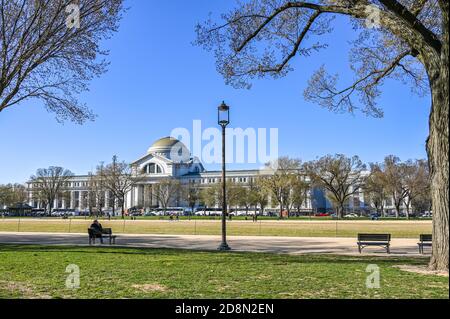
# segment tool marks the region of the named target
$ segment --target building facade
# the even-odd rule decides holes
[[[139,180],[126,195],[125,209],[138,208],[148,211],[160,205],[154,193],[154,188],[162,179],[171,178],[177,179],[181,185],[191,184],[200,188],[207,187],[221,182],[221,171],[207,171],[198,159],[191,156],[190,152],[184,144],[175,138],[166,137],[155,141],[143,156],[131,163],[132,173]],[[59,198],[51,205],[53,209],[84,211],[88,211],[89,175],[73,176],[67,184],[67,198]],[[321,189],[312,189],[308,192],[306,201],[301,209],[305,211],[318,212],[329,211],[332,207]],[[246,185],[259,176],[274,173],[264,170],[227,170],[227,182]],[[349,201],[349,208],[357,211],[369,208],[364,199],[364,194],[361,192]],[[45,208],[40,201],[33,196],[33,184],[30,180],[27,185],[29,205],[35,208]],[[105,190],[103,211],[110,211],[118,203],[114,203],[112,195]],[[181,198],[176,198],[170,203],[170,207],[188,207],[187,203]],[[277,204],[269,197],[267,210],[277,211]]]

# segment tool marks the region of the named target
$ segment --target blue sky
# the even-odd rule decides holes
[[[62,124],[55,122],[53,114],[47,112],[39,101],[29,101],[0,113],[1,154],[0,159],[0,183],[24,182],[39,168],[54,165],[63,166],[78,174],[85,174],[101,161],[108,161],[116,153],[121,160],[131,161],[141,157],[154,140],[167,135],[176,127],[192,128],[192,120],[202,120],[203,127],[216,126],[216,105],[224,99],[232,108],[232,127],[279,128],[279,154],[310,160],[326,154],[343,153],[349,155],[358,155],[366,162],[381,161],[385,155],[394,154],[403,159],[426,157],[425,142],[428,132],[427,121],[430,104],[429,97],[420,98],[410,93],[410,89],[397,82],[388,82],[379,101],[385,112],[384,119],[374,119],[361,114],[335,114],[303,100],[303,91],[311,74],[324,63],[332,72],[348,73],[348,42],[355,35],[345,19],[338,19],[327,49],[306,58],[297,58],[294,63],[295,71],[280,80],[267,79],[255,81],[252,90],[236,90],[226,85],[215,69],[213,54],[191,44],[195,38],[194,25],[208,18],[208,13],[219,14],[231,7],[233,2],[228,0],[164,1],[129,0],[127,4],[130,8],[122,20],[119,32],[103,45],[110,51],[108,72],[91,83],[90,90],[79,97],[99,115],[96,121],[80,126],[67,122]],[[235,164],[232,168],[251,168],[255,165]],[[343,85],[348,84],[349,76],[342,76]]]

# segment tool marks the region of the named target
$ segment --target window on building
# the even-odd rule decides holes
[[[146,165],[143,170],[143,173],[148,174],[161,174],[163,172],[161,166],[158,165],[154,163],[149,163],[151,164]]]

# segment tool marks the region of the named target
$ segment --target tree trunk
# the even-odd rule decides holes
[[[337,215],[339,219],[342,219],[344,216],[344,205],[343,203],[338,206],[338,210]]]
[[[121,202],[121,211],[122,217],[124,217],[125,209],[125,199],[123,198]]]
[[[400,216],[400,210],[401,204],[400,204],[396,202],[395,204],[396,214],[396,215],[397,220]]]
[[[440,1],[441,10],[443,19],[442,24],[443,31],[441,51],[439,55],[434,52],[423,59],[427,71],[431,89],[432,105],[429,121],[429,136],[427,142],[427,149],[430,168],[431,180],[431,193],[433,216],[433,241],[432,256],[429,267],[433,270],[439,270],[448,271],[449,261],[449,229],[448,225],[449,219],[449,186],[448,177],[449,171],[448,144],[449,92],[448,84],[449,78],[449,38],[448,29],[449,17],[448,19],[449,3],[446,1]]]
[[[51,214],[52,212],[52,206],[53,200],[51,199],[49,199],[49,203],[47,204],[48,210],[48,214]]]
[[[432,107],[429,122],[429,129],[430,131],[427,146],[431,176],[431,190],[433,217],[433,238],[432,257],[430,263],[430,268],[434,270],[448,271],[449,267],[449,156],[449,143],[448,139],[449,129],[448,125],[449,115],[449,57],[448,10],[449,6],[448,2],[443,2],[443,23],[444,33],[442,41],[442,49],[439,61],[433,61],[427,64],[427,68],[432,94]]]

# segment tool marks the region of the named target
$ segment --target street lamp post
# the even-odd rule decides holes
[[[222,241],[218,249],[221,251],[225,251],[230,250],[230,248],[227,243],[226,238],[226,217],[227,213],[226,184],[226,166],[225,162],[226,156],[225,157],[226,152],[225,141],[226,141],[225,137],[226,133],[226,126],[230,123],[229,108],[223,101],[222,104],[218,108],[218,123],[222,128]]]

